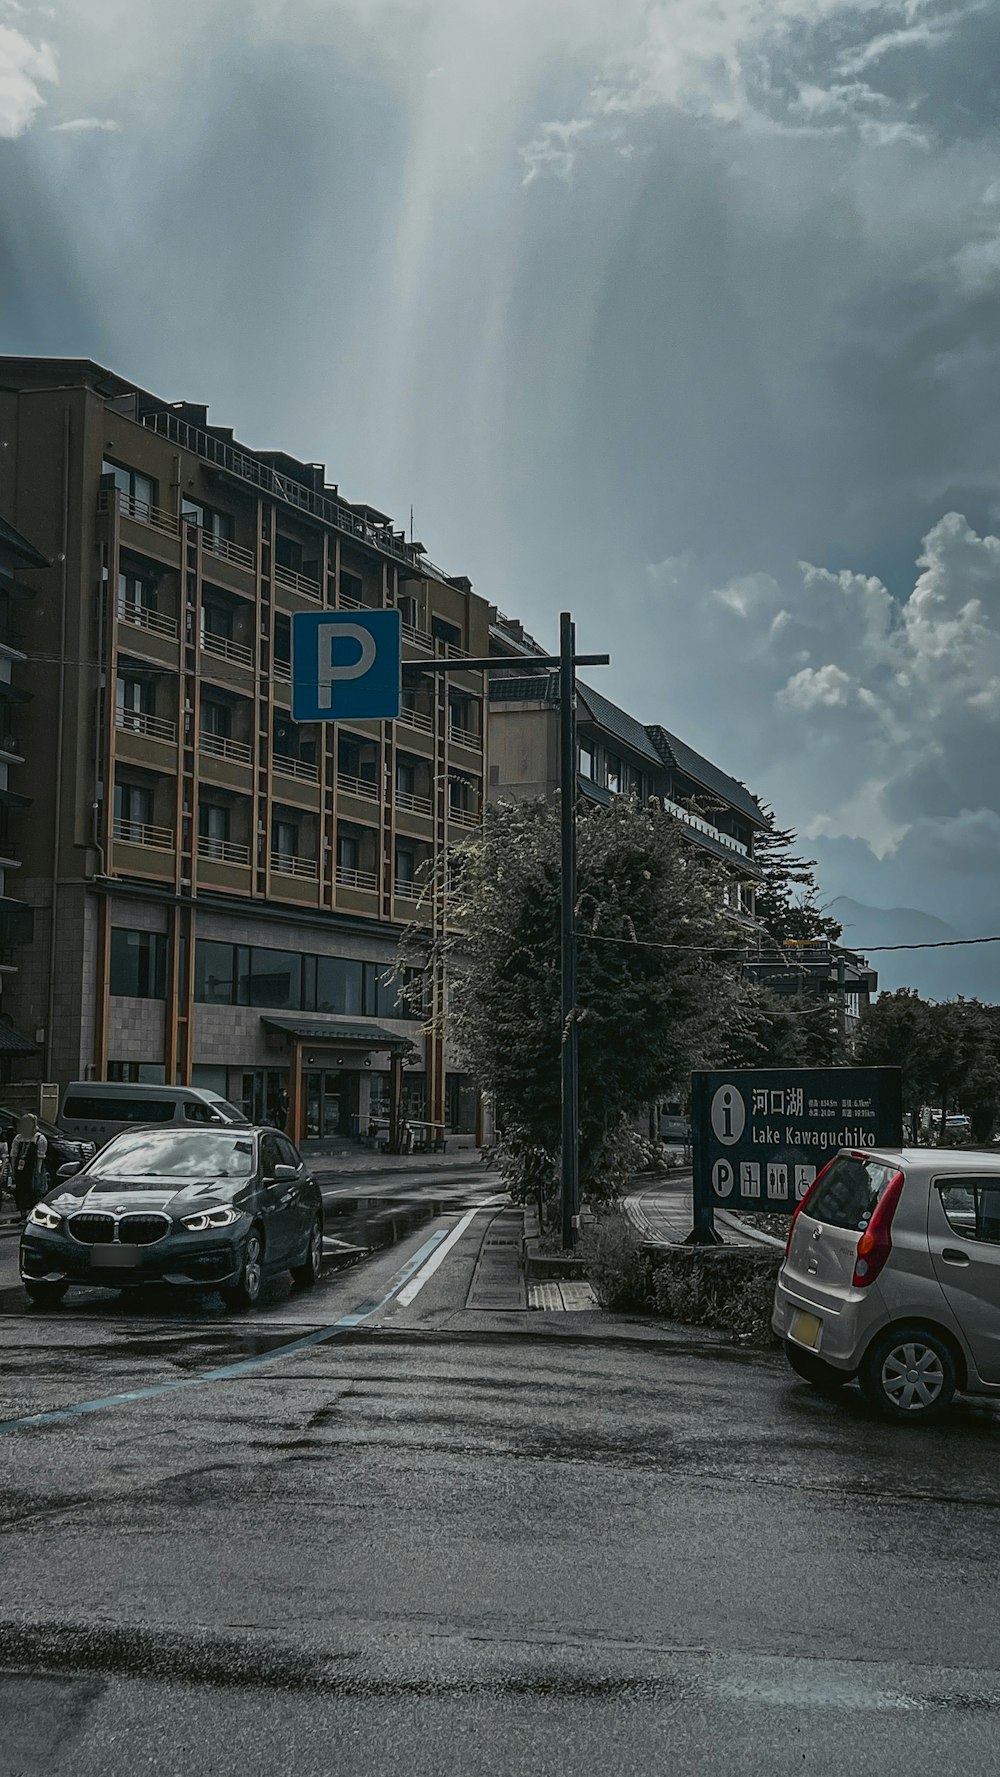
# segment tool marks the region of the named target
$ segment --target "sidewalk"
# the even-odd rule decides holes
[[[632,1183],[640,1187],[622,1198],[622,1206],[629,1220],[645,1241],[658,1245],[684,1245],[693,1227],[693,1196],[690,1176],[673,1181],[659,1181],[643,1186],[638,1179]],[[780,1247],[784,1243],[743,1222],[718,1207],[715,1212],[716,1229],[724,1244],[736,1246],[758,1245]]]

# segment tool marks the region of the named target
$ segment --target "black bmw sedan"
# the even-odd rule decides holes
[[[123,1131],[81,1168],[62,1167],[58,1184],[31,1210],[21,1237],[19,1271],[31,1301],[51,1305],[61,1300],[70,1284],[127,1289],[153,1283],[219,1291],[231,1307],[250,1307],[257,1301],[265,1275],[288,1270],[297,1284],[311,1287],[318,1279],[322,1265],[323,1209],[319,1188],[292,1143],[276,1130],[245,1127],[189,1129],[160,1127]]]

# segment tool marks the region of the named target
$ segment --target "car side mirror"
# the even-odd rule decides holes
[[[297,1178],[298,1174],[297,1168],[286,1163],[277,1163],[274,1168],[271,1177],[275,1183],[289,1182]]]
[[[82,1162],[78,1161],[72,1161],[66,1163],[59,1168],[57,1172],[57,1178],[60,1180],[68,1179],[76,1175],[82,1168]]]

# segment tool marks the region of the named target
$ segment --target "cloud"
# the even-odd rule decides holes
[[[120,132],[122,128],[121,122],[110,118],[78,117],[50,126],[50,133],[77,134],[97,132]]]
[[[21,136],[30,126],[38,112],[46,102],[40,90],[40,83],[54,83],[59,79],[55,52],[47,42],[34,43],[19,29],[0,23],[0,138],[11,140]]]
[[[544,124],[535,139],[520,150],[527,169],[521,184],[528,186],[546,172],[569,180],[577,157],[577,145],[580,138],[592,128],[592,119],[580,119],[562,123],[552,122]]]

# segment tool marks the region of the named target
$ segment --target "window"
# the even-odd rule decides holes
[[[339,774],[374,785],[378,776],[378,752],[376,743],[349,733],[339,732],[337,744],[337,768]]]
[[[396,767],[396,786],[397,794],[411,796],[415,793],[416,785],[416,767],[413,762],[405,759],[398,759]]]
[[[151,824],[153,815],[153,791],[148,786],[126,781],[116,781],[114,793],[114,818],[116,826],[138,826]]]
[[[346,570],[342,569],[339,576],[339,596],[341,602],[359,604],[363,603],[363,582],[360,577]]]
[[[200,939],[196,943],[194,998],[200,1003],[229,1005],[233,1003],[235,974],[234,965],[234,948],[232,944]]]
[[[442,618],[434,616],[431,621],[431,634],[434,639],[450,646],[461,647],[462,643],[462,632],[460,628]]]
[[[107,1077],[110,1082],[166,1084],[166,1071],[163,1063],[109,1060],[107,1066]]]
[[[275,613],[274,624],[274,660],[283,664],[291,665],[291,621],[289,616],[281,612]]]
[[[595,750],[593,742],[587,738],[579,742],[579,770],[581,775],[590,780],[594,780],[596,775],[596,767]]]
[[[184,1104],[184,1115],[186,1121],[200,1124],[208,1124],[215,1123],[220,1120],[209,1104],[196,1101],[189,1101]]]
[[[338,829],[337,840],[337,870],[355,871],[359,868],[360,846],[358,835],[348,830]]]
[[[220,843],[228,842],[230,834],[230,809],[227,805],[207,802],[203,800],[199,802],[199,836]]]
[[[302,1001],[301,984],[301,957],[299,953],[260,948],[254,948],[251,953],[251,1004],[256,1007],[290,1010],[300,1010]]]
[[[231,608],[222,602],[204,599],[201,608],[201,621],[202,633],[229,640],[233,639],[233,613]]]
[[[155,696],[153,684],[149,680],[135,677],[121,673],[116,680],[116,707],[126,727],[130,716],[150,715],[154,714]]]
[[[972,1177],[965,1176],[959,1179],[939,1180],[937,1186],[945,1216],[952,1231],[965,1239],[1000,1244],[1000,1176]]]
[[[407,846],[397,845],[395,853],[395,879],[397,883],[410,884],[414,883],[416,868],[416,855],[413,849]]]
[[[209,538],[216,541],[231,541],[234,534],[234,521],[232,515],[184,497],[182,501],[182,515],[187,521],[196,525],[203,529]]]
[[[397,607],[400,613],[402,622],[412,628],[418,628],[418,601],[413,595],[402,595],[397,600]]]
[[[292,858],[298,856],[299,829],[296,822],[286,819],[273,819],[273,849],[277,854]]]
[[[110,990],[111,994],[134,998],[164,999],[166,991],[166,972],[167,940],[165,934],[115,927],[111,933],[110,974]]]
[[[414,1020],[423,1017],[420,1000],[414,1007],[400,997],[403,987],[420,982],[422,978],[419,971],[410,969],[400,972],[390,972],[376,965],[374,1016],[385,1018]]]
[[[286,1137],[279,1135],[274,1138],[276,1143],[280,1163],[292,1166],[299,1170],[302,1163],[298,1154],[292,1144]]]
[[[260,1163],[262,1176],[265,1180],[274,1178],[275,1169],[281,1158],[277,1137],[272,1134],[264,1134],[260,1140]]]
[[[200,706],[200,721],[202,734],[224,739],[231,738],[232,726],[232,715],[231,706],[226,703],[203,697]]]
[[[279,565],[296,572],[301,572],[303,565],[303,551],[302,544],[297,540],[278,532],[275,541],[275,561]]]
[[[137,612],[152,613],[157,610],[157,587],[155,582],[132,571],[126,570],[118,574],[118,613],[119,617],[132,615]]]
[[[172,1122],[177,1107],[173,1098],[161,1099],[142,1096],[135,1098],[117,1098],[110,1095],[92,1096],[88,1094],[69,1098],[64,1102],[62,1118],[77,1121],[92,1121],[148,1124]],[[121,1156],[122,1148],[115,1148],[116,1156]],[[108,1175],[102,1167],[102,1177]]]
[[[621,760],[615,755],[608,753],[606,760],[606,782],[608,790],[614,794],[620,794],[623,787],[623,770]]]
[[[842,1156],[834,1160],[805,1212],[813,1219],[832,1226],[852,1230],[863,1230],[867,1225],[880,1197],[894,1175],[893,1169],[871,1160]]]
[[[105,460],[102,465],[102,475],[113,478],[114,484],[127,503],[141,508],[155,506],[157,502],[157,483],[150,477],[134,469]]]
[[[316,965],[316,1010],[320,1012],[354,1015],[363,1014],[363,975],[361,962],[350,959],[318,957]]]

